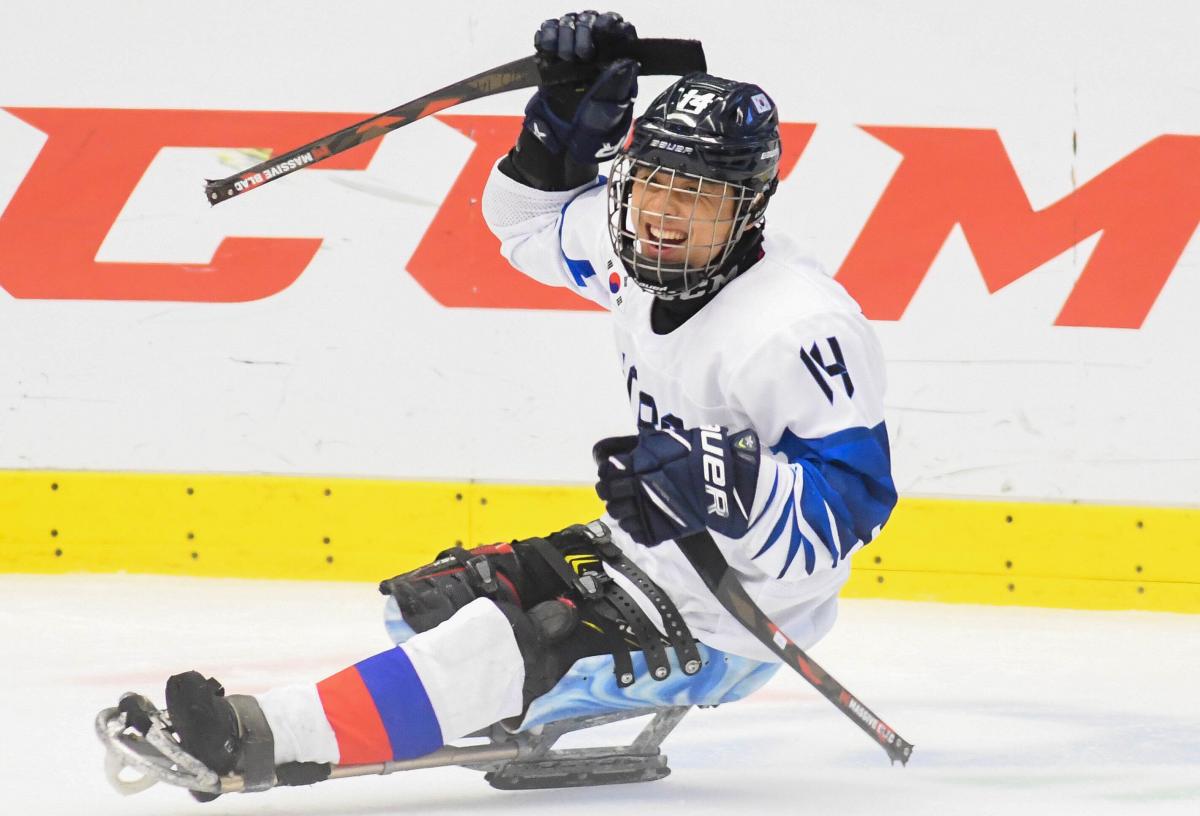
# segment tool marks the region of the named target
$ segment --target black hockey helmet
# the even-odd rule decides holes
[[[614,162],[608,185],[610,239],[629,274],[639,286],[661,298],[696,297],[715,290],[734,272],[726,263],[747,230],[761,223],[769,198],[776,189],[780,154],[778,116],[774,103],[759,86],[698,73],[683,77],[654,99],[645,113],[635,123],[628,144]],[[662,202],[673,195],[671,205]]]

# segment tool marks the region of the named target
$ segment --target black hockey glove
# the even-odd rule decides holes
[[[756,491],[760,456],[758,438],[753,429],[731,434],[725,428],[714,425],[686,430],[644,430],[637,436],[617,437],[600,440],[593,449],[599,479],[596,488],[610,515],[637,542],[651,546],[708,528],[733,539],[741,538],[747,531]]]
[[[533,39],[543,80],[526,109],[524,126],[553,156],[568,156],[582,165],[610,159],[616,154],[632,123],[633,101],[636,96],[638,64],[634,59],[616,57],[622,51],[627,52],[637,37],[635,28],[615,12],[583,11],[544,21]],[[583,71],[583,77],[565,81],[556,79],[565,64],[592,69]]]

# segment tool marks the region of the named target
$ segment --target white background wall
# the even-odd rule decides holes
[[[404,268],[472,148],[468,138],[432,119],[387,136],[367,171],[304,172],[211,210],[201,199],[199,180],[228,174],[217,149],[167,148],[153,162],[100,249],[99,261],[204,262],[223,236],[324,236],[324,246],[294,285],[271,298],[238,304],[0,299],[0,467],[322,473],[503,480],[590,481],[592,441],[632,427],[604,316],[594,312],[450,309],[437,305]],[[900,161],[899,154],[856,127],[860,125],[996,128],[1034,208],[1046,207],[1161,133],[1200,134],[1200,8],[1193,1],[1138,3],[911,0],[905,3],[625,3],[621,9],[645,35],[700,37],[714,73],[757,81],[773,94],[786,121],[817,123],[816,134],[771,208],[770,229],[794,233],[831,269],[838,269]],[[1094,236],[1002,290],[989,295],[960,229],[954,229],[902,320],[876,323],[890,360],[889,424],[901,493],[1195,504],[1200,496],[1200,357],[1194,324],[1200,296],[1200,244],[1194,237],[1140,330],[1054,326],[1054,319],[1096,242]],[[551,3],[203,3],[205,4],[6,2],[0,10],[0,107],[169,108],[374,112],[528,52],[536,24],[567,9]],[[42,148],[43,133],[0,111],[0,208],[7,204]],[[454,112],[520,114],[528,95],[520,92],[467,105]],[[667,81],[643,80],[643,104]]]

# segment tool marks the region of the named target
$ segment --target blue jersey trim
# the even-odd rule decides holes
[[[806,574],[812,575],[815,565],[815,552],[811,543],[802,533],[799,528],[798,521],[794,513],[788,517],[791,522],[791,538],[785,562],[777,578],[782,579],[790,567],[794,558],[802,546],[804,550]]]
[[[772,451],[786,455],[789,463],[802,469],[804,481],[801,499],[801,512],[835,558],[843,557],[861,541],[869,544],[876,528],[883,527],[897,501],[897,494],[891,474],[889,445],[885,423],[881,422],[872,428],[859,427],[849,428],[820,438],[806,439],[798,437],[786,428]],[[826,512],[821,505],[827,505],[834,518],[840,546],[835,547]]]
[[[827,507],[818,490],[813,483],[813,479],[805,478],[803,482],[800,505],[802,514],[805,520],[830,553],[834,567],[839,562],[839,551],[829,521]]]
[[[779,470],[776,468],[771,489],[762,510],[757,518],[751,523],[747,529],[747,533],[757,525],[767,513],[776,494],[779,482]]]
[[[787,522],[791,516],[794,505],[794,490],[789,495],[775,526],[760,550],[752,557],[752,560],[756,559],[762,555],[775,544],[782,534]]]
[[[595,277],[596,273],[592,263],[586,259],[572,259],[567,256],[562,244],[562,232],[565,221],[566,210],[581,195],[607,183],[606,177],[602,175],[597,178],[596,183],[586,189],[581,191],[565,203],[561,210],[559,222],[559,233],[560,253],[576,285],[581,288],[586,287],[586,278]]]

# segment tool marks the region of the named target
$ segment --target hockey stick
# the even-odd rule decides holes
[[[801,675],[831,702],[881,745],[893,763],[898,760],[905,766],[914,748],[842,686],[778,628],[748,595],[706,529],[676,540],[679,548],[723,607],[761,642]]]
[[[205,189],[207,200],[214,205],[435,113],[458,104],[512,90],[534,87],[542,81],[535,57],[530,55],[460,81],[374,116],[220,180],[206,180]],[[605,55],[606,58],[631,57],[640,61],[640,75],[676,75],[705,70],[706,64],[701,42],[693,40],[667,39],[639,39],[629,52]],[[574,63],[563,63],[548,69],[546,80],[553,83],[580,80],[585,69]]]

